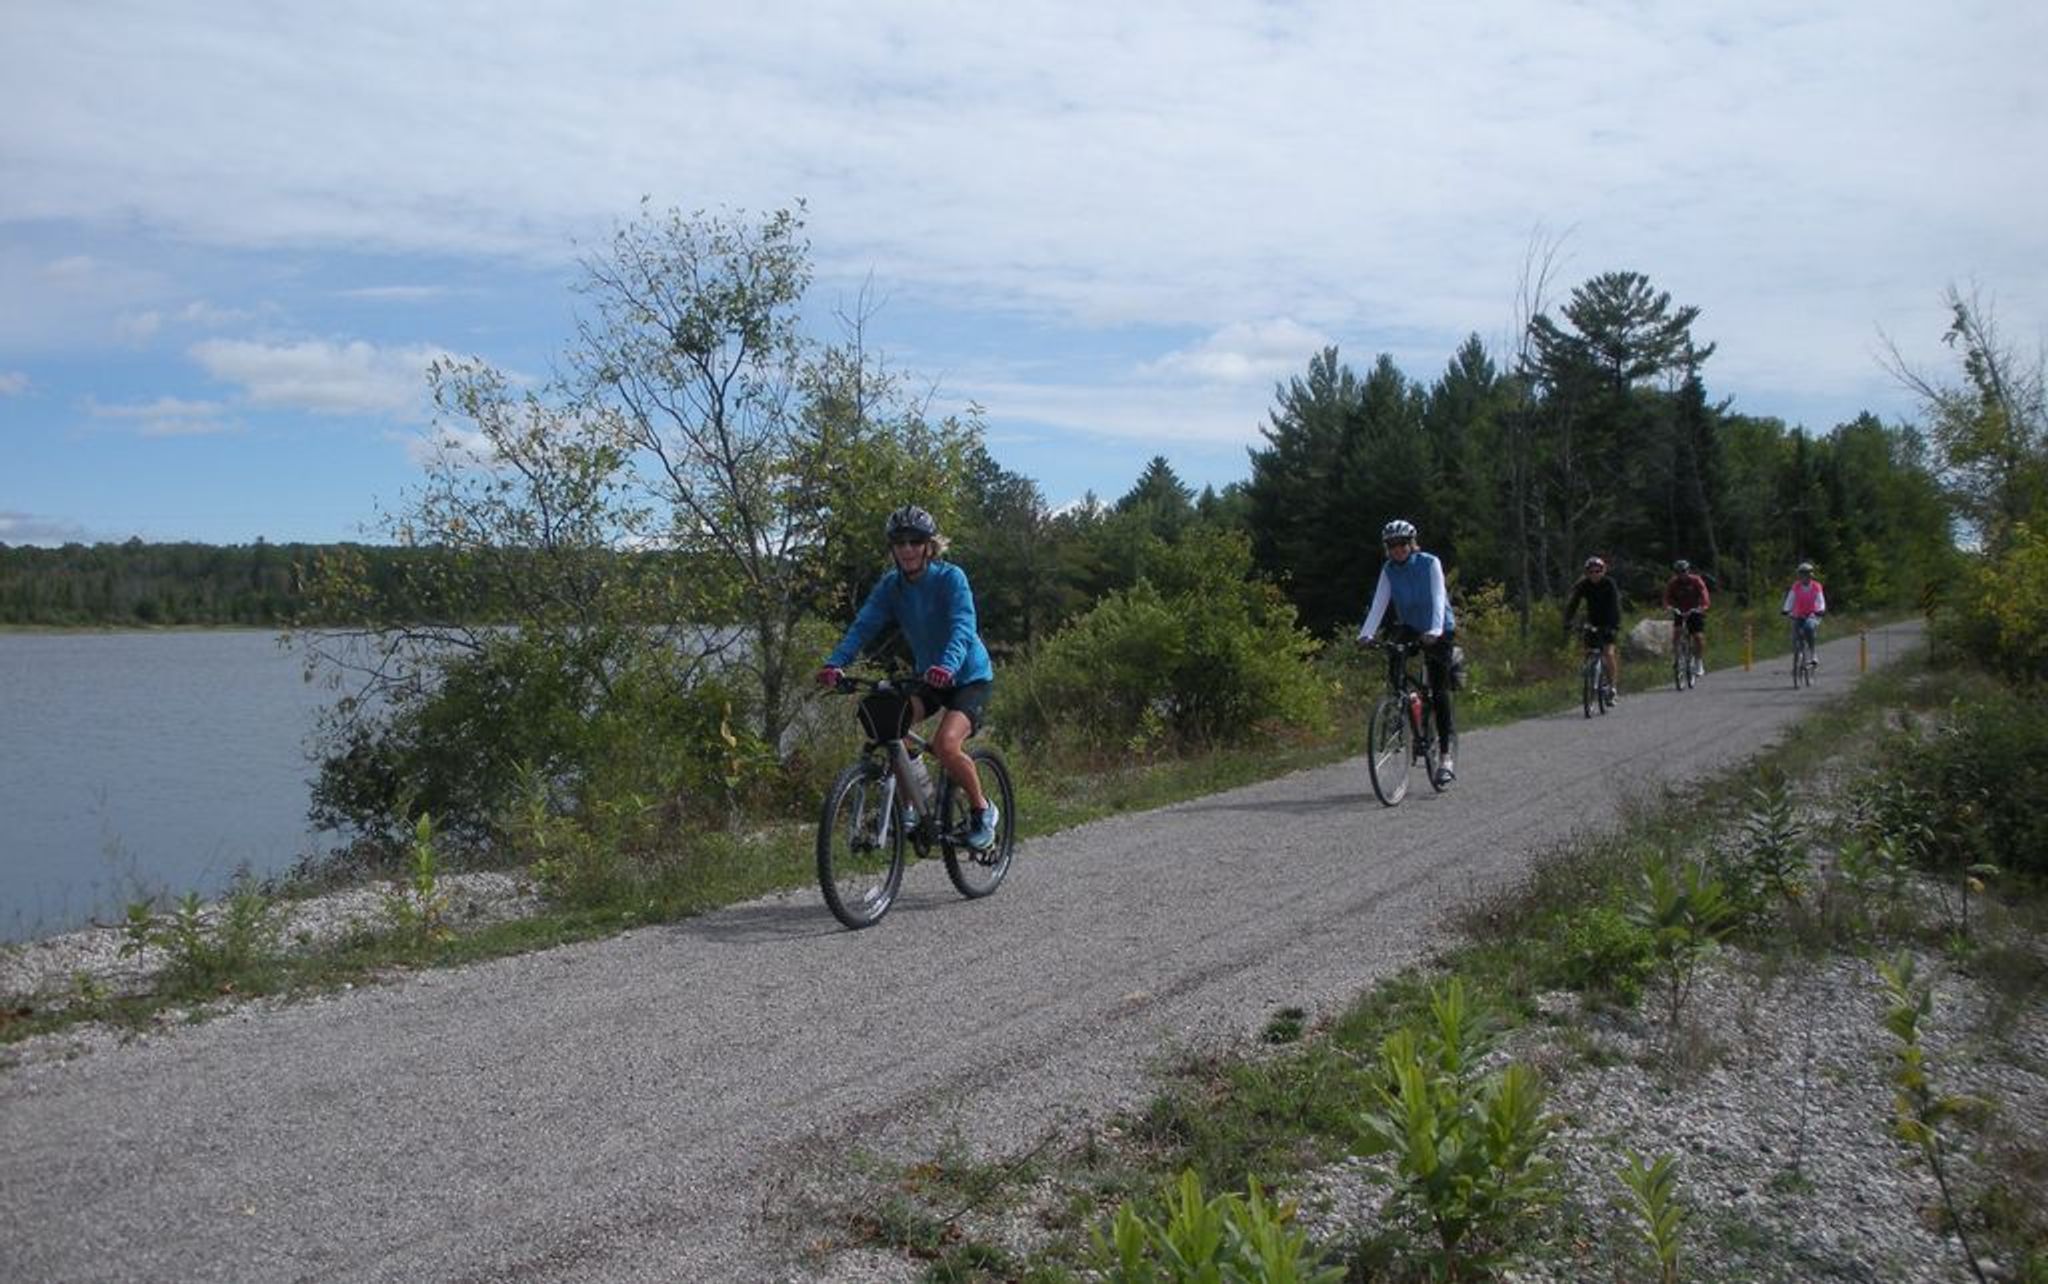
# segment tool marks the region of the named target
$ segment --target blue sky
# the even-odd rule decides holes
[[[1274,390],[1329,342],[1358,370],[1386,351],[1414,378],[1433,379],[1468,333],[1504,348],[1532,243],[1558,246],[1551,304],[1595,272],[1634,269],[1701,313],[1709,389],[1739,409],[1824,429],[1867,409],[1896,421],[1914,409],[1877,360],[1887,335],[1916,366],[1944,373],[1942,291],[1980,287],[2009,335],[2034,345],[2048,298],[2042,6],[2019,3],[1510,2],[926,3],[303,4],[290,0],[0,0],[0,542],[362,539],[413,482],[430,425],[421,370],[445,352],[536,375],[571,338],[577,255],[639,206],[761,211],[807,201],[818,325],[869,281],[884,303],[868,334],[896,368],[937,383],[940,410],[980,403],[998,461],[1039,480],[1051,502],[1122,493],[1155,453],[1196,486],[1243,480]]]

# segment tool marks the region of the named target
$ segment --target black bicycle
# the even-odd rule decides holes
[[[1580,625],[1586,653],[1582,669],[1582,707],[1586,718],[1591,719],[1596,711],[1603,716],[1614,703],[1613,675],[1608,662],[1606,650],[1611,639],[1608,631],[1589,623]]]
[[[1017,815],[1010,776],[1002,756],[991,746],[975,745],[968,749],[987,799],[1000,809],[994,843],[982,850],[968,845],[971,817],[968,795],[941,770],[935,783],[926,762],[928,743],[911,726],[911,700],[922,684],[893,676],[874,681],[843,675],[835,689],[842,694],[864,693],[856,712],[867,739],[858,760],[840,771],[825,798],[817,838],[817,874],[828,909],[849,929],[869,927],[883,918],[899,893],[909,850],[922,859],[939,852],[954,887],[968,899],[990,895],[1001,883],[1011,864]]]
[[[1366,644],[1388,654],[1388,689],[1374,707],[1367,728],[1367,762],[1375,794],[1385,807],[1398,805],[1407,794],[1409,773],[1413,763],[1423,763],[1430,786],[1440,793],[1449,783],[1439,776],[1440,748],[1434,731],[1431,694],[1426,663],[1419,678],[1411,671],[1410,658],[1422,652],[1423,642],[1418,637],[1371,641]]]
[[[1672,674],[1675,689],[1682,692],[1693,687],[1697,676],[1698,661],[1696,637],[1688,626],[1687,617],[1697,612],[1673,607],[1671,611],[1674,631]]]

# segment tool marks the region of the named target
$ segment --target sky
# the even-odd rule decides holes
[[[815,276],[805,315],[814,330],[869,291],[868,345],[933,392],[936,411],[982,406],[991,454],[1059,503],[1124,493],[1155,455],[1195,488],[1245,480],[1277,390],[1327,344],[1360,373],[1384,352],[1414,380],[1433,381],[1469,334],[1506,356],[1531,262],[1549,259],[1549,307],[1600,272],[1637,271],[1698,315],[1710,396],[1821,432],[1866,411],[1903,423],[1917,408],[1880,359],[1889,341],[1915,369],[1949,376],[1943,293],[1978,290],[2007,335],[2036,346],[2048,300],[2048,106],[2037,64],[2048,43],[2048,7],[2026,1],[1807,0],[1392,3],[1376,0],[947,3],[914,0],[589,3],[241,0],[0,0],[0,543],[375,539],[418,480],[435,424],[422,372],[446,354],[538,379],[574,339],[581,262],[642,205],[758,217],[803,201]]]

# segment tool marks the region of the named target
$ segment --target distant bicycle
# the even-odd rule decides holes
[[[891,677],[875,680],[846,676],[835,687],[842,695],[864,692],[857,713],[867,739],[859,759],[842,770],[826,794],[817,837],[817,872],[827,908],[849,929],[870,927],[885,915],[899,893],[909,850],[926,859],[936,848],[957,891],[969,898],[987,897],[1002,883],[1012,860],[1017,812],[1009,772],[1001,754],[989,745],[976,745],[969,749],[986,798],[1000,809],[995,840],[987,849],[973,849],[966,840],[972,826],[968,796],[941,770],[935,783],[925,762],[928,743],[910,727],[911,699],[921,685],[913,680]]]
[[[1431,788],[1440,793],[1449,783],[1439,777],[1440,746],[1436,740],[1426,664],[1420,677],[1411,672],[1409,660],[1423,649],[1420,637],[1372,640],[1368,645],[1385,651],[1389,658],[1387,690],[1374,707],[1367,728],[1367,756],[1369,773],[1375,793],[1384,806],[1397,806],[1407,794],[1409,771],[1414,762],[1422,763]]]
[[[1682,692],[1694,686],[1698,670],[1697,639],[1687,626],[1687,616],[1700,613],[1695,609],[1691,611],[1671,608],[1675,640],[1673,646],[1672,675],[1675,689]]]
[[[1603,716],[1614,703],[1613,675],[1610,671],[1605,651],[1611,639],[1608,631],[1588,623],[1580,626],[1586,652],[1582,670],[1582,707],[1586,718],[1591,719],[1596,711]]]
[[[1818,617],[1818,613],[1810,617],[1792,617],[1792,677],[1795,688],[1812,685],[1816,663],[1814,634]]]

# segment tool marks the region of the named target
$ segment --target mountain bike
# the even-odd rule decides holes
[[[1794,617],[1792,621],[1792,674],[1794,687],[1811,686],[1817,662],[1812,635],[1801,619]]]
[[[987,799],[1000,809],[995,840],[987,849],[974,849],[966,841],[971,825],[969,797],[941,770],[935,783],[925,762],[929,743],[911,728],[911,699],[922,687],[915,680],[892,677],[872,680],[843,675],[835,689],[842,694],[864,693],[856,709],[866,740],[859,758],[839,772],[825,797],[817,839],[817,872],[825,903],[838,920],[852,930],[871,926],[883,917],[898,896],[909,851],[921,859],[940,854],[954,887],[968,899],[988,896],[1001,884],[1010,866],[1015,841],[1016,809],[1008,767],[994,747],[976,744],[968,750]]]
[[[1367,728],[1367,762],[1375,794],[1385,807],[1398,805],[1407,794],[1409,770],[1414,763],[1422,762],[1431,788],[1440,793],[1448,784],[1439,777],[1440,749],[1434,731],[1431,695],[1426,664],[1419,680],[1410,670],[1409,660],[1424,648],[1419,637],[1369,641],[1368,646],[1386,651],[1389,660],[1387,690],[1374,707]]]
[[[1682,692],[1693,687],[1697,675],[1698,659],[1695,636],[1686,626],[1686,617],[1693,612],[1671,607],[1675,637],[1672,652],[1672,675],[1675,689]]]
[[[1582,673],[1582,706],[1585,717],[1591,719],[1596,711],[1603,716],[1614,703],[1613,677],[1606,657],[1606,648],[1610,639],[1607,631],[1588,623],[1581,626],[1586,652]]]

